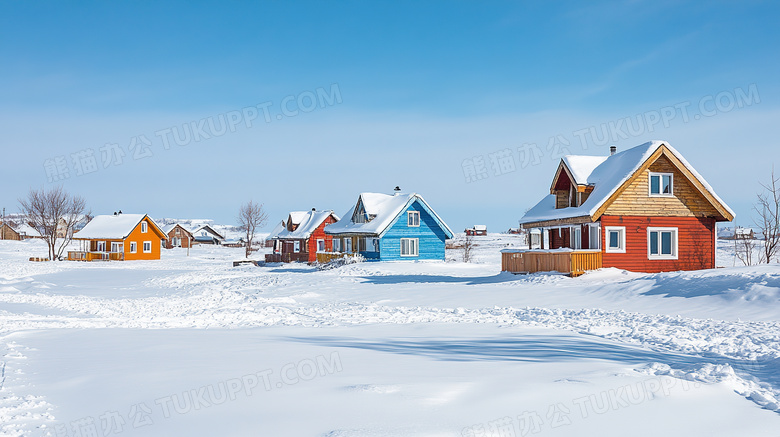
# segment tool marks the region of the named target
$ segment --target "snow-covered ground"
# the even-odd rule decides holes
[[[572,278],[551,274],[516,276],[500,272],[499,248],[521,245],[517,236],[493,234],[478,238],[472,264],[463,263],[457,250],[447,251],[448,262],[360,263],[323,271],[303,264],[232,267],[231,261],[242,258],[244,249],[203,246],[163,251],[163,260],[101,263],[32,263],[26,259],[46,251],[41,241],[0,242],[0,435],[102,436],[106,435],[271,436],[524,436],[660,436],[724,435],[777,436],[780,418],[780,266],[734,267],[729,243],[720,243],[717,270],[681,273],[639,274],[607,269]]]

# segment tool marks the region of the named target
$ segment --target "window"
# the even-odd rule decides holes
[[[581,240],[581,226],[572,227],[570,231],[571,235],[571,239],[570,244],[571,248],[577,250],[582,248]]]
[[[332,241],[333,252],[340,252],[341,250],[341,239],[339,238],[334,238]]]
[[[610,253],[626,253],[625,227],[605,227],[606,245],[605,252]]]
[[[649,176],[650,180],[650,196],[661,197],[669,197],[673,196],[673,173],[653,173],[651,172]]]
[[[366,237],[365,240],[366,251],[371,252],[379,252],[379,239],[377,238],[370,237]]]
[[[104,241],[98,241],[96,244],[96,251],[99,252],[104,252],[106,249],[106,242]]]
[[[419,227],[420,225],[420,213],[417,211],[408,211],[408,227]]]
[[[294,241],[293,244],[293,252],[295,253],[299,253],[300,251],[300,241]]]
[[[648,228],[648,259],[677,259],[677,247],[678,233],[677,228]]]
[[[130,242],[130,253],[137,253],[137,243],[135,242]]]
[[[123,243],[116,242],[112,242],[111,245],[111,252],[117,253],[118,252],[123,252]]]
[[[325,240],[323,239],[318,239],[317,242],[317,252],[324,252],[325,250]]]
[[[148,225],[145,221],[141,223],[141,232],[143,233],[147,233],[148,229]]]
[[[419,238],[400,238],[401,248],[401,257],[414,257],[418,256],[418,248]]]
[[[352,241],[351,237],[348,237],[344,239],[344,252],[349,253],[353,252],[352,251]]]
[[[143,244],[143,252],[146,253],[151,253],[152,249],[152,242],[150,241],[144,241]]]
[[[589,249],[600,249],[600,237],[599,228],[598,224],[591,224],[589,227]]]

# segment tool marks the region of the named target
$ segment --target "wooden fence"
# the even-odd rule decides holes
[[[602,255],[600,250],[582,250],[568,251],[552,250],[548,251],[530,250],[508,250],[502,252],[502,271],[517,273],[552,272],[556,271],[574,276],[578,276],[589,270],[597,269],[602,267]]]

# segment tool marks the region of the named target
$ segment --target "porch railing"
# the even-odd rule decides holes
[[[124,260],[124,252],[103,252],[81,251],[69,251],[67,259],[73,261],[95,261]]]
[[[566,249],[538,250],[504,249],[502,253],[502,270],[514,273],[559,272],[575,276],[582,275],[585,271],[598,269],[602,267],[602,254],[600,250],[574,250]]]

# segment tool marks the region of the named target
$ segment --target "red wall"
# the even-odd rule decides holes
[[[324,220],[314,231],[308,241],[308,246],[309,262],[316,262],[317,244],[317,239],[325,239],[326,251],[332,251],[332,236],[325,234],[324,227],[335,222],[332,215]]]
[[[680,217],[603,216],[600,219],[602,227],[602,247],[606,247],[604,226],[624,226],[626,230],[626,253],[603,253],[603,267],[615,267],[632,271],[653,273],[667,271],[708,269],[715,267],[715,220],[711,218]],[[648,244],[647,227],[678,227],[678,260],[648,260]]]

